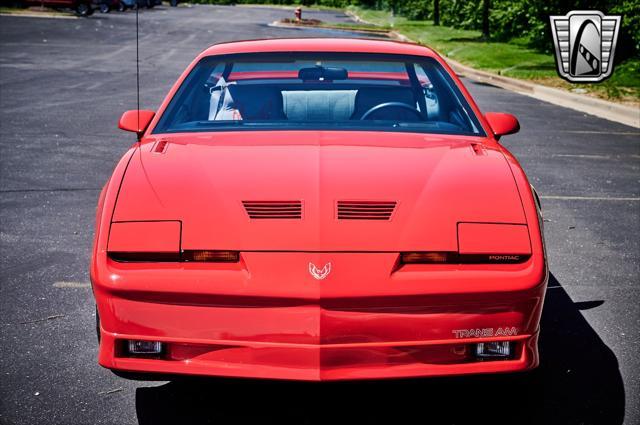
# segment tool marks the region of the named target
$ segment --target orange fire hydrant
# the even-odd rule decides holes
[[[295,12],[295,17],[296,21],[301,21],[302,19],[302,8],[300,7],[296,7]]]

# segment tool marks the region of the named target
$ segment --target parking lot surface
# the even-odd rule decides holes
[[[528,374],[461,378],[315,384],[248,380],[206,379],[171,382],[136,382],[124,380],[97,366],[94,304],[89,283],[88,268],[96,202],[100,190],[122,153],[134,142],[134,137],[115,128],[122,111],[136,108],[135,55],[135,14],[127,12],[76,19],[0,18],[0,423],[48,424],[279,423],[303,424],[352,420],[356,423],[636,424],[640,422],[640,131],[490,86],[464,81],[484,111],[506,111],[518,115],[523,131],[503,141],[519,159],[542,197],[551,278],[542,321],[540,369]],[[219,41],[276,37],[336,36],[334,31],[273,28],[270,23],[293,14],[289,9],[196,6],[175,8],[161,7],[140,13],[141,107],[154,110],[187,64],[203,49]],[[349,18],[336,12],[319,12],[305,16],[338,23]]]

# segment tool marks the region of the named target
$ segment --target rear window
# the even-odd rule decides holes
[[[476,116],[449,75],[435,59],[392,55],[318,53],[272,53],[206,57],[198,63],[181,85],[154,129],[153,133],[222,131],[271,129],[276,130],[338,130],[397,131],[470,135],[484,135]]]

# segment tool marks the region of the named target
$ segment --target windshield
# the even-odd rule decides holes
[[[339,130],[396,131],[469,135],[484,135],[475,115],[451,78],[438,62],[432,58],[391,55],[322,53],[271,53],[207,57],[199,62],[184,81],[160,119],[153,133],[273,129],[278,130]]]

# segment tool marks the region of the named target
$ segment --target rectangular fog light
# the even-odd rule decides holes
[[[511,356],[512,352],[512,343],[508,341],[500,341],[498,342],[490,342],[480,343],[476,344],[475,355],[479,358],[507,358]]]
[[[162,342],[156,341],[130,340],[128,342],[128,352],[131,354],[161,354],[162,350]]]

